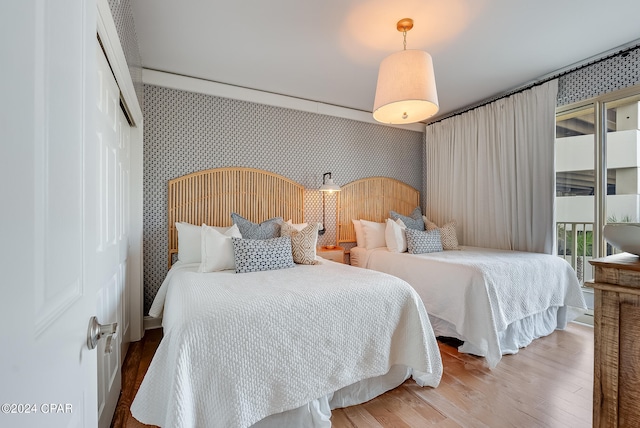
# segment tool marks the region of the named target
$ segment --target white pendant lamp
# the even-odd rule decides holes
[[[403,32],[404,40],[404,50],[390,55],[381,62],[379,70],[373,112],[374,119],[380,122],[390,124],[406,124],[422,121],[436,114],[439,109],[432,58],[427,52],[416,50],[406,50],[406,34],[413,26],[413,20],[408,17],[397,22],[397,30]]]

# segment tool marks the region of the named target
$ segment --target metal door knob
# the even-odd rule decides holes
[[[117,333],[117,322],[103,325],[98,322],[97,317],[93,316],[90,320],[87,338],[87,345],[90,350],[95,349],[99,340],[106,336],[107,338],[107,342],[105,348],[105,353],[111,353],[112,349],[112,339]]]

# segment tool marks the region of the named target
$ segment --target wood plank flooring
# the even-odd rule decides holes
[[[590,427],[592,415],[593,367],[593,328],[571,322],[567,329],[537,340],[517,354],[505,356],[495,369],[488,369],[483,358],[459,353],[456,348],[443,342],[439,342],[444,368],[443,379],[437,388],[419,387],[410,379],[399,387],[361,405],[332,411],[333,427],[366,428],[384,427],[409,428],[433,426],[440,427],[538,427],[542,428],[563,427]],[[162,331],[158,330],[147,331],[143,340],[131,344],[123,368],[123,389],[112,423],[113,428],[145,427],[131,416],[129,408],[161,338]]]

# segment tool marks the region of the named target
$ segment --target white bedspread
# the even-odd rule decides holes
[[[411,284],[421,297],[430,315],[444,320],[455,326],[456,331],[485,357],[490,367],[495,367],[502,356],[498,335],[514,322],[543,312],[550,308],[567,307],[569,320],[586,310],[586,306],[575,272],[566,261],[558,257],[543,254],[468,247],[460,251],[448,251],[416,255],[407,253],[392,253],[383,247],[359,256],[367,268],[395,275]]]
[[[196,273],[197,265],[173,266],[153,303],[153,313],[157,315],[164,305],[164,336],[131,408],[134,417],[143,422],[168,427],[248,427],[267,416],[296,408],[359,381],[387,373],[393,365],[405,365],[413,369],[413,377],[420,385],[437,386],[442,373],[440,354],[424,306],[415,291],[404,281],[387,275],[322,260],[320,265],[295,267],[290,269],[242,274],[230,272]]]

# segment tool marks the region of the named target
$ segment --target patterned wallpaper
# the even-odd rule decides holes
[[[167,180],[203,169],[227,166],[240,166],[264,169],[290,178],[309,189],[305,195],[305,219],[309,222],[322,222],[322,197],[317,189],[321,186],[323,172],[331,172],[335,183],[342,185],[357,179],[376,175],[389,176],[421,189],[422,182],[423,133],[317,114],[148,85],[144,85],[144,240],[145,313],[149,307],[166,274],[167,232]],[[335,243],[335,225],[336,195],[329,195],[326,200],[326,232],[318,242],[323,245]]]

